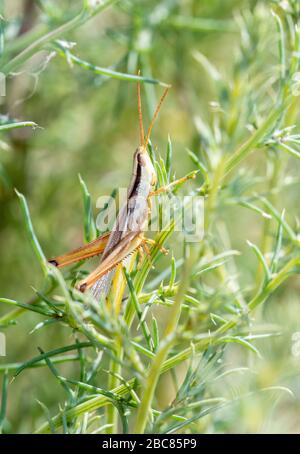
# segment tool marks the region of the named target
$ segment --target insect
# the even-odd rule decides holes
[[[61,267],[101,254],[102,256],[99,266],[78,284],[78,289],[82,292],[89,290],[98,299],[103,293],[107,292],[113,269],[138,249],[154,242],[144,237],[144,231],[148,224],[148,220],[151,209],[151,197],[166,191],[172,186],[184,181],[187,177],[175,181],[164,187],[154,190],[157,182],[156,172],[149,156],[147,149],[152,129],[162,104],[168,92],[169,86],[163,93],[155,111],[146,135],[144,135],[142,112],[140,83],[137,87],[138,97],[138,108],[140,143],[134,154],[133,161],[133,170],[130,184],[127,191],[127,200],[121,208],[111,231],[91,242],[66,254],[54,258],[48,261],[57,267]]]

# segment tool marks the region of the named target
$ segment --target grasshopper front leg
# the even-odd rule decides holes
[[[149,195],[150,197],[158,195],[169,191],[173,188],[184,183],[190,179],[194,179],[196,177],[197,171],[194,171],[184,177],[181,178],[176,180],[165,186],[163,186],[154,191],[151,191]]]

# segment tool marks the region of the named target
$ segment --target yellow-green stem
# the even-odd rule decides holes
[[[189,271],[192,265],[195,251],[191,249],[192,254],[186,261],[184,267],[180,286],[173,305],[170,311],[168,322],[166,327],[157,353],[150,367],[142,394],[142,398],[137,415],[134,432],[137,433],[144,433],[156,387],[161,371],[163,364],[174,341],[174,335],[176,331],[181,310],[181,305],[187,288],[189,283]]]

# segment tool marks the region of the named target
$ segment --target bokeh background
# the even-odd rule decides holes
[[[2,135],[0,146],[0,295],[25,302],[32,297],[32,287],[39,288],[42,277],[26,235],[14,187],[26,195],[36,233],[46,255],[51,256],[81,244],[83,236],[83,212],[78,173],[83,177],[95,202],[99,195],[110,194],[115,187],[128,185],[133,153],[138,142],[138,128],[135,83],[106,78],[72,64],[63,56],[52,54],[53,48],[37,54],[18,72],[8,79],[6,96],[1,98],[1,113],[10,117],[37,122],[37,129],[26,128]],[[258,34],[257,45],[250,50],[258,80],[263,73],[261,85],[272,76],[273,64],[277,57],[277,29],[270,12],[277,2],[253,0],[154,0],[140,1],[128,0],[108,9],[79,28],[67,34],[64,39],[76,43],[73,52],[85,60],[102,67],[109,67],[133,74],[139,66],[143,74],[173,85],[152,135],[153,144],[164,154],[169,134],[173,141],[173,168],[179,177],[192,168],[186,152],[187,147],[197,153],[199,145],[199,121],[210,121],[215,108],[216,86],[195,56],[196,50],[206,56],[229,86],[239,69],[238,65],[243,39],[239,26],[242,17],[253,18],[253,34]],[[233,345],[228,361],[234,367],[249,367],[232,378],[224,379],[220,385],[220,394],[249,395],[201,424],[205,432],[299,432],[300,387],[299,383],[300,357],[292,353],[292,334],[300,330],[299,279],[294,277],[267,302],[263,316],[266,323],[279,324],[283,333],[279,337],[258,342],[263,358],[245,358],[245,351]],[[23,373],[10,385],[7,432],[31,432],[44,418],[37,400],[45,402],[50,410],[57,411],[56,404],[63,393],[47,369],[37,369]],[[7,35],[19,39],[47,23],[63,22],[80,11],[81,1],[54,0],[26,1],[1,1],[2,15],[9,25]],[[28,334],[39,321],[37,314],[24,314],[16,325],[7,329],[7,356],[0,359],[0,363],[23,361],[37,354],[37,345],[47,350],[69,342],[70,331],[58,325]],[[263,220],[247,210],[223,206],[222,214],[230,232],[231,247],[242,252],[236,262],[241,286],[248,287],[257,270],[257,260],[245,241],[258,242]],[[299,166],[296,159],[289,165],[287,173],[294,183],[277,195],[279,209],[286,208],[287,218],[294,222],[299,214]],[[144,116],[146,124],[162,89],[159,85],[143,85]],[[255,154],[248,162],[262,179],[267,171],[262,159]],[[293,396],[284,390],[274,394],[254,391],[269,386],[282,386],[293,390]],[[179,23],[177,16],[205,19],[197,22]],[[165,377],[160,386],[162,400],[168,384]],[[1,314],[9,309],[0,304]]]

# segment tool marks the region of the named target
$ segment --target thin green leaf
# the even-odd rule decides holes
[[[5,21],[3,17],[1,15],[0,20],[0,58],[1,58],[4,52],[5,40],[4,32],[5,30]]]
[[[159,331],[157,321],[155,317],[153,317],[152,320],[152,331],[153,347],[153,348],[154,353],[157,349],[159,345]]]
[[[25,362],[19,367],[17,369],[14,375],[14,377],[18,376],[21,372],[27,368],[32,367],[37,363],[38,363],[48,358],[70,351],[74,350],[78,350],[80,348],[85,348],[94,347],[93,343],[91,342],[80,342],[82,343],[77,343],[63,347],[58,348],[44,353],[37,356]]]
[[[208,177],[208,172],[205,166],[201,163],[199,159],[196,155],[195,153],[188,149],[187,149],[189,157],[190,157],[192,161],[197,167],[201,172],[205,179],[209,178]]]
[[[31,305],[23,303],[17,302],[17,301],[5,298],[0,298],[0,303],[2,303],[10,305],[15,306],[31,311],[47,316],[49,316],[53,315],[53,312],[49,312],[49,311],[44,309],[39,306],[35,305]]]
[[[275,273],[277,270],[278,264],[280,257],[280,253],[282,244],[283,224],[282,222],[284,218],[285,210],[283,210],[282,213],[281,217],[281,221],[278,226],[276,237],[276,240],[275,247],[270,266],[270,269],[271,273]]]
[[[53,424],[52,425],[52,421],[49,409],[47,408],[45,404],[38,400],[36,400],[37,402],[41,407],[45,415],[48,422],[51,433],[54,434],[55,432],[55,428]]]
[[[216,82],[220,82],[221,78],[220,74],[216,67],[211,63],[205,55],[198,51],[193,51],[192,54],[193,58],[199,63],[200,63],[203,68],[207,71],[208,76]]]
[[[242,200],[238,202],[239,204],[239,205],[252,210],[256,212],[262,216],[263,218],[268,219],[272,219],[272,216],[268,213],[267,213],[257,206],[252,203],[251,203],[247,201]]]
[[[79,358],[78,355],[61,355],[63,356],[58,356],[53,358],[52,361],[53,363],[62,364],[64,363],[78,361]],[[2,373],[6,370],[13,372],[17,371],[18,369],[22,367],[24,363],[18,362],[16,363],[8,363],[0,364],[0,373]],[[28,368],[36,368],[45,367],[46,363],[43,359],[42,361],[34,363],[33,364],[28,366]]]
[[[279,16],[272,10],[272,14],[275,18],[280,37],[279,42],[279,49],[280,65],[281,77],[281,81],[284,82],[286,75],[287,70],[286,69],[286,65],[285,46],[286,48],[285,41],[285,33],[284,31],[282,22]]]
[[[14,122],[3,124],[0,125],[0,132],[3,131],[7,131],[15,129],[17,129],[25,127],[30,127],[34,129],[35,129],[39,126],[34,122],[30,121],[16,121]]]
[[[41,355],[44,355],[44,358],[47,365],[50,370],[54,376],[59,382],[67,393],[68,399],[71,404],[74,403],[74,394],[68,385],[62,380],[61,380],[57,370],[50,359],[40,347],[38,347],[38,349]]]
[[[237,28],[234,22],[230,20],[220,20],[208,18],[198,17],[184,16],[178,15],[172,17],[168,19],[166,23],[167,25],[180,30],[186,30],[196,32],[236,32]]]
[[[248,349],[253,352],[259,357],[261,358],[261,355],[258,349],[249,342],[246,340],[240,337],[228,336],[221,338],[218,341],[218,342],[223,343],[237,343]]]
[[[97,236],[97,231],[92,211],[92,206],[91,197],[86,185],[80,174],[79,173],[79,178],[80,184],[82,191],[84,210],[84,239],[86,243],[90,242],[96,238]]]
[[[171,273],[169,281],[169,289],[172,289],[174,285],[176,278],[176,261],[173,255],[172,254],[171,265]]]
[[[44,254],[36,236],[34,230],[30,216],[29,209],[24,195],[19,192],[15,188],[15,191],[20,201],[21,207],[23,214],[27,233],[33,249],[42,269],[45,276],[48,276],[49,270],[47,260]]]
[[[278,211],[272,204],[268,199],[262,196],[258,196],[259,200],[267,207],[272,215],[282,226],[285,231],[292,241],[298,245],[300,244],[299,240],[298,240],[296,235],[293,230]]]
[[[8,371],[6,370],[3,376],[2,383],[2,395],[1,400],[0,419],[0,434],[2,434],[3,428],[3,426],[5,422],[7,403],[7,396],[9,381]]]
[[[251,242],[247,240],[247,244],[254,250],[255,254],[260,262],[263,268],[265,275],[266,282],[267,280],[268,282],[271,278],[271,274],[270,270],[262,253],[258,247],[254,244]]]
[[[263,140],[274,126],[274,125],[283,112],[284,106],[280,105],[271,110],[271,111],[267,117],[258,128],[250,137],[247,141],[242,144],[230,157],[227,161],[226,166],[226,175],[230,172],[237,166],[257,148],[261,144]]]
[[[297,158],[300,159],[300,152],[293,148],[289,145],[283,142],[280,142],[279,146],[288,152],[288,153]]]
[[[124,267],[123,270],[127,283],[131,296],[137,316],[140,322],[145,339],[149,349],[153,351],[154,350],[154,346],[152,337],[147,324],[145,320],[143,320],[139,302],[134,288],[133,283],[126,269]]]
[[[138,75],[123,73],[107,68],[102,67],[95,65],[77,57],[68,50],[61,45],[59,41],[58,45],[62,55],[66,57],[68,62],[73,63],[81,67],[94,73],[95,74],[104,76],[110,78],[124,81],[133,82],[138,82],[150,84],[154,84],[159,85],[165,87],[170,86],[163,82],[153,78],[140,76]]]
[[[166,168],[168,184],[170,182],[171,170],[171,166],[173,153],[173,149],[171,139],[169,135],[168,137],[168,141],[166,157],[166,163],[165,168]]]

